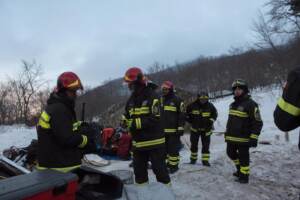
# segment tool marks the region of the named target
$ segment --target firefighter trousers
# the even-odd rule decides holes
[[[176,134],[166,134],[165,139],[166,137],[166,148],[167,160],[167,164],[169,168],[178,168],[178,163],[179,165],[180,159],[179,152],[181,143],[180,140],[180,135]]]
[[[240,173],[240,174],[245,176],[249,176],[250,170],[249,166],[250,158],[249,150],[249,146],[245,145],[241,145],[237,144],[227,143],[227,154],[229,158],[233,161],[237,169]]]
[[[146,150],[136,150],[136,148],[133,152],[133,165],[135,177],[135,182],[138,184],[147,184],[148,182],[148,161],[150,161],[152,165],[152,169],[154,173],[156,176],[157,181],[162,183],[165,184],[170,184],[170,179],[165,160],[165,149],[164,147],[160,147],[158,148]]]
[[[201,137],[202,147],[202,161],[209,161],[210,153],[209,149],[210,143],[210,134],[208,134],[205,132],[191,132],[190,136],[191,148],[191,158],[190,156],[191,161],[196,161],[198,157],[198,147],[199,137]],[[209,131],[208,133],[210,133]]]

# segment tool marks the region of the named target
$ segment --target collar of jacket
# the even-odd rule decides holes
[[[52,92],[50,95],[49,100],[48,98],[47,104],[49,105],[57,103],[61,103],[65,105],[70,109],[73,111],[74,111],[75,107],[75,101],[68,98],[66,94],[62,92]]]
[[[241,102],[245,100],[248,100],[251,96],[249,94],[245,94],[243,95],[242,95],[238,97],[234,97],[234,100],[237,102]]]

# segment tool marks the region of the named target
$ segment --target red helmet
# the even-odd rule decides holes
[[[58,77],[57,84],[57,89],[58,91],[64,89],[76,90],[80,89],[83,90],[83,86],[82,86],[80,78],[74,73],[72,72],[64,72]]]
[[[161,84],[161,89],[165,89],[164,88],[171,90],[174,90],[174,84],[170,81],[164,81],[162,85]]]
[[[129,68],[126,72],[124,77],[124,81],[127,83],[132,83],[137,81],[141,83],[144,83],[146,79],[146,78],[143,74],[142,70],[140,68],[136,67],[131,67],[133,68]]]

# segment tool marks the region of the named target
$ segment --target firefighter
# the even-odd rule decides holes
[[[241,183],[248,183],[250,171],[249,162],[250,162],[249,147],[257,147],[258,137],[261,131],[263,124],[257,103],[250,97],[247,83],[241,79],[237,79],[232,83],[232,88],[234,95],[234,102],[230,104],[229,113],[226,129],[225,136],[225,140],[227,143],[227,154],[229,158],[233,161],[236,167],[237,171],[233,175],[239,178],[236,180]]]
[[[37,170],[52,169],[63,172],[67,172],[72,171],[80,167],[83,149],[84,150],[92,144],[92,140],[89,139],[89,134],[86,135],[77,133],[78,125],[74,108],[78,90],[83,90],[83,87],[79,78],[74,72],[64,72],[58,77],[56,90],[51,93],[45,109],[41,115],[37,126],[38,146],[37,156],[38,162]]]
[[[170,185],[170,179],[165,161],[165,138],[160,125],[160,109],[159,98],[155,91],[154,84],[148,84],[147,78],[143,74],[140,68],[132,67],[127,70],[124,77],[124,81],[128,84],[129,89],[132,93],[126,104],[124,117],[127,121],[127,126],[132,136],[133,160],[133,165],[135,177],[135,182],[140,185],[147,184],[148,182],[148,177],[147,164],[149,160],[152,165],[152,169],[158,182]]]
[[[196,100],[187,106],[186,113],[186,120],[190,123],[191,127],[190,126],[191,135],[190,133],[191,150],[190,163],[195,164],[197,160],[198,156],[198,146],[199,138],[201,135],[202,149],[202,164],[205,166],[210,166],[209,160],[210,156],[209,145],[210,147],[210,137],[212,133],[213,124],[216,119],[218,114],[216,109],[213,104],[209,102],[209,97],[207,92],[200,92],[197,96]]]
[[[283,93],[277,104],[276,108],[274,112],[274,121],[276,125],[280,130],[285,131],[290,131],[300,126],[300,90],[299,86],[300,82],[300,67],[293,70],[288,74],[288,78],[286,83],[283,89]],[[299,141],[298,146],[300,150],[300,135],[299,137]]]
[[[184,103],[180,98],[175,95],[174,90],[174,84],[170,81],[165,81],[161,87],[162,93],[161,102],[160,100],[161,106],[161,121],[163,130],[164,130],[166,141],[167,165],[171,174],[179,170],[178,166],[180,159],[179,154],[180,144],[181,146],[180,140],[180,136],[182,136],[184,131],[185,116],[184,113]]]

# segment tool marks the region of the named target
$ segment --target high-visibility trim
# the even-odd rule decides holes
[[[198,153],[196,152],[191,152],[191,155],[196,155],[197,157]]]
[[[203,112],[202,115],[202,117],[210,117],[211,113],[209,112]]]
[[[150,112],[150,108],[147,106],[142,106],[144,107],[137,108],[133,108],[129,110],[129,114],[132,116],[133,115],[140,115],[149,114]]]
[[[300,116],[300,108],[296,106],[291,104],[292,103],[289,103],[286,101],[281,97],[279,100],[277,105],[284,111],[290,114],[291,115],[296,116],[294,117]]]
[[[237,160],[231,160],[233,161],[235,165],[240,165],[240,163],[239,159],[235,159]]]
[[[209,120],[211,120],[212,122],[216,121],[212,118],[209,118]]]
[[[81,126],[82,122],[83,121],[78,121],[74,123],[73,124],[73,131],[77,131],[80,126]]]
[[[142,125],[141,118],[136,118],[135,121],[136,125],[136,129],[138,129],[138,130],[142,128]]]
[[[134,142],[132,143],[134,147],[138,148],[152,146],[162,144],[166,143],[165,142],[165,138],[162,138],[158,139],[152,140],[141,142],[132,141]]]
[[[41,118],[40,117],[38,124],[40,126],[45,129],[50,129],[51,127],[50,128],[50,123],[46,122]]]
[[[200,111],[198,110],[192,110],[192,114],[195,115],[200,115]]]
[[[129,129],[132,125],[133,119],[128,119],[127,122],[127,126]]]
[[[152,113],[153,114],[157,117],[160,117],[159,104],[159,99],[154,99],[153,102],[151,109]]]
[[[51,128],[50,123],[49,124],[51,118],[50,115],[49,115],[44,111],[43,111],[39,119],[38,125],[45,129],[49,129]]]
[[[240,168],[240,172],[243,174],[248,175],[250,174],[250,167],[248,166],[241,166]]]
[[[229,110],[229,115],[235,116],[243,118],[246,118],[250,116],[245,112],[240,111],[232,109]]]
[[[177,132],[177,129],[164,129],[164,132],[167,133],[173,133]]]
[[[49,114],[48,116],[48,112],[47,114],[44,110],[41,115],[41,117],[45,122],[49,122],[51,118]]]
[[[175,156],[175,157],[170,156],[167,158],[171,161],[178,161],[179,160],[179,156]]]
[[[191,154],[190,159],[193,160],[197,160],[198,157],[196,156],[192,156]]]
[[[69,172],[75,169],[80,168],[81,165],[77,165],[69,167],[59,168],[50,168],[42,167],[38,165],[36,166],[37,170],[45,170],[49,169],[54,170],[65,173]]]
[[[212,131],[210,131],[204,134],[207,136],[208,136],[212,135]]]
[[[82,141],[80,145],[78,146],[79,148],[83,148],[87,145],[88,139],[86,135],[81,135],[82,137]]]
[[[257,140],[258,139],[258,135],[256,134],[251,134],[250,137],[252,139],[256,139]]]
[[[241,138],[229,136],[225,136],[225,140],[236,142],[249,142],[249,139],[247,138]]]
[[[169,159],[168,164],[174,166],[176,166],[180,163],[177,161],[170,161]]]
[[[193,132],[198,132],[198,130],[192,127],[190,127],[190,130]]]
[[[202,160],[205,161],[209,161],[210,155],[211,154],[202,154]]]
[[[177,112],[177,107],[173,106],[164,106],[164,110],[166,111],[170,111]]]
[[[180,131],[184,131],[184,127],[177,127],[177,130]]]

